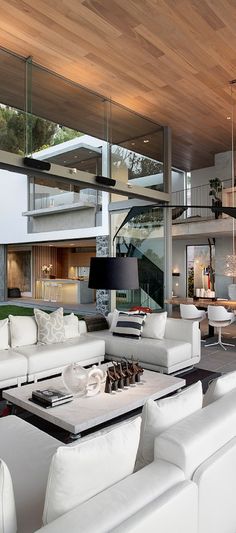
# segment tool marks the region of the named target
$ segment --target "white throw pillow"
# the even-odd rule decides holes
[[[35,319],[37,323],[38,327],[38,342],[45,344],[59,343],[65,341],[65,335],[63,315],[63,309],[62,307],[49,314],[38,309],[34,309]]]
[[[116,336],[129,337],[136,338],[140,338],[143,328],[144,322],[146,318],[146,314],[130,314],[120,312],[118,318],[116,325],[112,333]]]
[[[110,331],[113,332],[117,324],[117,321],[119,317],[119,313],[122,312],[122,313],[128,315],[139,314],[141,313],[137,310],[133,311],[118,311],[116,308],[113,312],[109,313],[106,317],[107,323],[108,321]],[[143,314],[145,314],[144,312]]]
[[[71,315],[67,315],[63,317],[64,324],[65,338],[68,339],[80,336],[79,327],[79,322],[78,317],[74,315],[74,313],[69,314]]]
[[[0,460],[0,529],[1,533],[17,533],[17,522],[16,517],[15,502],[13,488],[11,476],[7,466],[4,461]]]
[[[72,447],[66,446],[58,448],[52,459],[49,474],[46,493],[43,517],[43,523],[47,524],[68,511],[119,481],[133,472],[138,445],[140,434],[140,430],[141,418],[139,417],[134,420],[127,422],[107,433]],[[94,519],[99,521],[99,516]]]
[[[8,318],[6,319],[0,320],[0,349],[2,350],[7,349],[9,348],[8,341]]]
[[[140,440],[135,468],[136,471],[150,463],[154,460],[154,441],[157,436],[182,419],[188,416],[194,412],[202,408],[203,395],[202,390],[202,385],[199,380],[197,383],[170,397],[159,400],[158,401],[148,400],[145,404],[142,411],[142,418]]]
[[[234,371],[225,374],[212,381],[209,385],[207,390],[204,396],[203,402],[203,406],[205,407],[221,397],[226,394],[232,390],[236,388],[236,371]]]
[[[11,346],[13,348],[23,346],[37,344],[37,325],[34,317],[26,316],[17,316],[9,315],[10,328]]]
[[[167,316],[167,312],[164,312],[160,313],[148,313],[146,318],[141,336],[142,337],[157,339],[163,339],[165,332]]]

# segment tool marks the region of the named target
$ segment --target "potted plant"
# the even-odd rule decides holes
[[[222,205],[222,191],[223,187],[222,182],[219,178],[213,178],[209,180],[210,190],[208,195],[212,196],[212,206],[215,207],[221,207]],[[220,212],[215,211],[215,219],[217,219],[222,215],[218,213]]]

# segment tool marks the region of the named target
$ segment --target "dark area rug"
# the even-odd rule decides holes
[[[210,382],[215,379],[219,377],[221,374],[220,372],[212,371],[196,367],[188,371],[182,373],[175,377],[180,377],[186,380],[186,386],[189,386],[195,383],[200,380],[202,383],[203,391],[204,395],[206,391]]]

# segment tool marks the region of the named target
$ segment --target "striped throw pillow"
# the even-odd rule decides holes
[[[141,338],[141,333],[143,329],[143,325],[145,321],[146,314],[128,314],[120,312],[117,321],[116,325],[113,331],[113,335],[117,336],[137,338]]]

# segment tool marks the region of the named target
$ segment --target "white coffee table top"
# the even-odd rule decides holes
[[[102,392],[95,396],[74,398],[72,402],[55,407],[46,409],[29,401],[33,390],[49,388],[53,387],[63,389],[62,377],[44,380],[40,382],[27,385],[7,390],[3,392],[3,397],[11,403],[28,411],[68,431],[73,434],[77,434],[108,421],[142,406],[146,400],[151,399],[155,400],[181,388],[185,385],[186,380],[151,371],[145,370],[141,378],[141,382],[120,391],[109,394]]]

